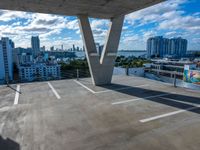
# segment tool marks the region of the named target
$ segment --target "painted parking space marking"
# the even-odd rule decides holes
[[[14,105],[17,105],[19,100],[20,89],[20,85],[17,85],[16,93],[15,94]]]
[[[50,82],[47,82],[49,86],[53,92],[56,97],[58,98],[56,99],[61,99],[61,97],[60,96],[51,84]]]
[[[171,98],[163,97],[158,97],[164,100],[174,101],[177,102],[185,104],[191,105],[193,106],[186,109],[182,109],[177,111],[170,112],[165,114],[159,115],[145,119],[140,120],[140,122],[144,123],[147,122],[153,121],[159,119],[171,116],[182,113],[188,111],[194,110],[198,108],[200,108],[200,105],[194,104],[190,102],[187,102]]]
[[[84,88],[91,92],[91,93],[96,94],[104,93],[109,92],[115,91],[119,91],[127,89],[131,89],[137,87],[141,87],[150,86],[147,84],[139,85],[131,87],[125,87],[114,89],[105,90],[101,91],[95,91],[91,89],[85,85],[80,82],[76,80],[73,81],[80,85]]]
[[[91,93],[95,94],[95,91],[94,91],[86,86],[80,82],[76,80],[73,81],[80,85],[84,88],[91,92]]]
[[[199,105],[185,109],[180,110],[171,112],[164,114],[152,117],[140,120],[141,123],[144,123],[156,120],[167,117],[182,113],[188,111],[194,110],[198,108],[200,108],[200,105]]]

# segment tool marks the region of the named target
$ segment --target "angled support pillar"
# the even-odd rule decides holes
[[[109,29],[103,51],[102,52],[100,59],[99,60],[99,56],[97,53],[96,46],[94,40],[94,39],[89,21],[88,16],[80,15],[78,17],[80,29],[83,41],[86,51],[86,55],[91,75],[92,79],[94,85],[101,85],[110,84],[112,79],[113,71],[114,66],[116,57],[122,29],[124,18],[124,16],[122,16],[111,19]]]

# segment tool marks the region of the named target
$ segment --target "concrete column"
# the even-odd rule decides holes
[[[110,84],[112,79],[113,70],[116,56],[117,56],[117,52],[121,34],[122,26],[123,26],[124,16],[122,16],[111,19],[110,25],[108,33],[102,54],[100,58],[100,60],[96,48],[92,32],[88,17],[83,15],[78,16],[78,17],[80,29],[83,41],[86,51],[86,55],[92,79],[94,85],[99,85]]]

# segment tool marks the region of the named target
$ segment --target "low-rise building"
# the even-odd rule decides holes
[[[45,80],[60,79],[60,65],[56,64],[40,63],[34,63],[36,64],[20,65],[19,68],[19,72],[20,80],[23,81],[38,81]]]
[[[18,55],[18,62],[19,60],[18,65],[20,64],[24,64],[22,65],[27,64],[31,64],[33,61],[33,56],[29,53],[23,53],[20,55]]]
[[[186,65],[190,66],[190,69],[197,70],[197,64],[194,62],[187,59],[176,60],[160,59],[151,59],[152,63],[150,64],[146,64],[144,65],[145,69],[145,73],[146,72],[158,75],[172,77],[170,78],[174,77],[174,74],[176,74],[176,77],[180,79],[183,79],[184,66]]]

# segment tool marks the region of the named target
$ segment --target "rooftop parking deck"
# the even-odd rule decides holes
[[[113,77],[112,85],[102,86],[93,86],[90,78],[75,80],[65,80],[11,85],[18,91],[15,91],[5,86],[0,86],[0,149],[4,150],[12,147],[16,149],[29,150],[92,150],[134,150],[132,149],[142,150],[146,149],[150,150],[181,149],[179,150],[199,149],[200,145],[200,92],[181,88],[175,88],[171,85],[165,84],[139,77],[117,76]],[[21,90],[21,93],[16,92]]]

